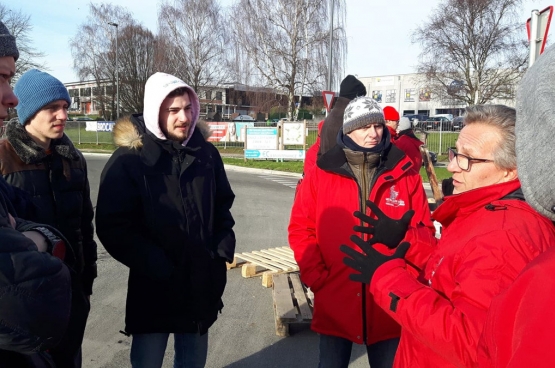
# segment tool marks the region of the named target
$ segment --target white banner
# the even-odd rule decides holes
[[[246,149],[245,152],[245,158],[250,159],[305,159],[305,150],[258,150]]]
[[[304,127],[304,123],[300,122],[284,122],[282,126],[283,131],[282,133],[285,146],[286,145],[304,145],[304,135],[305,131]]]
[[[108,132],[112,132],[114,124],[116,124],[112,121],[86,121],[86,125],[85,130],[88,131]]]

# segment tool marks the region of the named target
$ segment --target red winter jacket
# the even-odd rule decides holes
[[[530,263],[507,290],[492,301],[478,350],[478,368],[518,368],[522,367],[545,368],[555,368],[555,357],[553,353],[555,338],[555,318],[553,318],[553,307],[555,303],[555,247],[552,247]]]
[[[403,266],[405,262],[401,260],[390,261],[378,268],[372,280],[370,289],[377,303],[402,326],[402,336],[393,367],[420,367],[424,368],[443,367],[470,367],[476,364],[478,341],[482,332],[491,300],[510,284],[527,263],[555,243],[555,229],[551,221],[535,212],[525,201],[517,199],[501,199],[510,194],[519,192],[520,182],[516,180],[449,196],[434,212],[433,217],[443,225],[442,235],[425,268],[424,283],[417,281]]]
[[[369,344],[400,336],[400,327],[379,308],[373,302],[364,284],[351,281],[348,277],[354,271],[343,264],[344,254],[338,249],[342,243],[358,249],[348,238],[354,234],[353,226],[361,224],[353,215],[362,205],[357,182],[349,169],[343,149],[338,144],[319,159],[316,167],[307,173],[294,201],[289,226],[289,242],[300,268],[302,281],[314,291],[314,308],[312,329],[319,333],[341,337],[360,344],[365,343]],[[420,176],[410,169],[412,164],[402,151],[392,145],[377,179],[371,188],[369,197],[388,215],[398,219],[409,209],[415,209],[412,225],[423,223],[431,235],[433,231],[427,200]],[[415,247],[407,256],[416,264],[422,266],[430,253],[430,248],[418,251]]]
[[[399,134],[397,139],[395,140],[394,144],[402,150],[404,151],[414,164],[414,170],[419,171],[423,161],[421,153],[419,147],[424,144],[424,143],[417,138],[410,129],[410,133],[404,131]]]

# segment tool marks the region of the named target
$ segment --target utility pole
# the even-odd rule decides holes
[[[330,0],[330,29],[329,31],[330,35],[329,40],[328,61],[328,83],[327,90],[329,91],[333,91],[332,88],[332,57],[333,35],[333,30],[334,8],[334,0]]]
[[[116,107],[117,111],[116,118],[119,119],[120,106],[119,99],[119,75],[118,54],[119,53],[118,46],[118,31],[119,25],[116,23],[112,22],[108,22],[109,26],[114,26],[116,29],[116,63],[115,61],[116,68]]]

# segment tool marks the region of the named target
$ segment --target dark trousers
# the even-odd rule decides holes
[[[87,296],[85,296],[80,286],[74,286],[72,292],[72,305],[68,327],[60,343],[54,348],[49,351],[52,358],[56,365],[56,368],[82,368],[82,360],[81,347],[87,320],[90,309],[90,303]]]
[[[349,340],[334,336],[320,334],[319,351],[319,368],[347,368],[350,360],[353,343]],[[391,368],[392,366],[399,342],[399,338],[396,338],[382,341],[366,346],[368,359],[371,368]]]

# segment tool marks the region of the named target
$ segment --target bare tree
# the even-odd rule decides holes
[[[158,44],[155,36],[147,29],[140,25],[132,24],[126,26],[119,31],[119,78],[120,88],[119,90],[121,107],[123,111],[132,112],[142,112],[144,108],[144,91],[146,82],[149,77],[156,72],[155,65]]]
[[[173,75],[178,76],[198,91],[200,87],[207,87],[220,85],[226,78],[225,48],[227,43],[226,30],[222,11],[216,0],[176,0],[172,3],[168,2],[161,5],[159,12],[159,39],[165,51],[163,60],[159,66],[160,69]]]
[[[228,24],[233,30],[234,42],[241,47],[237,52],[246,54],[258,73],[257,79],[259,83],[287,95],[288,115],[292,118],[295,108],[295,96],[311,90],[322,90],[327,77],[328,67],[327,54],[328,50],[330,11],[328,1],[314,0],[239,0],[232,8]],[[333,76],[337,83],[342,77],[346,50],[346,39],[343,27],[344,19],[344,1],[333,1],[335,13],[339,15],[339,21],[334,21],[333,40],[332,46],[334,55]]]
[[[525,41],[520,38],[522,25],[518,21],[517,14],[521,0],[444,0],[431,15],[428,21],[416,30],[413,41],[420,44],[423,50],[419,57],[418,72],[426,77],[420,82],[438,98],[448,104],[482,104],[497,98],[512,98],[515,83],[519,80],[527,62],[527,49]]]
[[[16,63],[16,70],[15,77],[12,79],[15,81],[24,73],[28,70],[35,68],[43,70],[48,70],[46,66],[39,60],[46,55],[42,52],[38,51],[30,45],[32,42],[29,35],[32,30],[32,26],[30,16],[25,14],[20,11],[16,11],[9,9],[4,5],[0,3],[0,19],[6,26],[12,35],[15,37],[17,46],[19,51],[19,57]]]
[[[134,23],[130,13],[123,7],[109,4],[102,4],[96,5],[91,3],[89,6],[89,15],[86,22],[80,26],[77,33],[70,41],[70,46],[74,62],[74,69],[81,80],[94,79],[98,89],[100,89],[108,82],[112,84],[110,100],[111,106],[112,118],[115,118],[116,104],[115,95],[116,91],[115,39],[117,31],[107,23],[110,22],[117,23],[120,29],[130,24]],[[106,117],[106,99],[100,94],[97,99],[100,106],[101,114]]]

